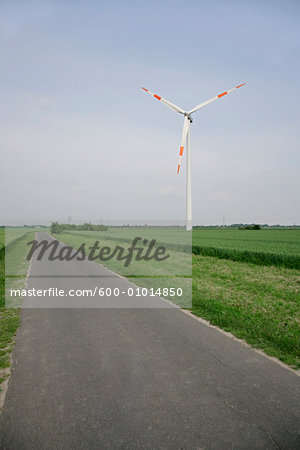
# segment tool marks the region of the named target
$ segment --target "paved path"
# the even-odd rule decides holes
[[[300,449],[300,377],[240,343],[190,317],[176,308],[166,308],[166,304],[158,299],[154,308],[49,308],[47,300],[58,306],[57,299],[44,299],[47,308],[22,309],[22,322],[18,333],[14,361],[14,368],[0,421],[0,448],[25,450],[114,449],[296,449]],[[82,286],[82,279],[68,275],[71,266],[44,278],[37,277],[37,262],[33,261],[29,286],[63,285]],[[110,272],[95,263],[93,268],[111,287],[119,282],[122,288],[129,287],[126,280],[113,278]],[[90,266],[86,273],[91,274]],[[79,270],[74,266],[72,272]],[[48,273],[55,268],[48,268]],[[38,270],[43,271],[41,264]]]

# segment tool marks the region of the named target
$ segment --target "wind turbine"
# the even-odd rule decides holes
[[[179,113],[184,115],[184,121],[178,163],[177,174],[179,174],[182,156],[184,151],[185,143],[187,143],[186,172],[186,230],[192,230],[192,202],[191,179],[191,163],[190,140],[190,125],[193,121],[191,115],[198,110],[218,99],[222,98],[224,96],[246,84],[246,82],[237,86],[230,90],[224,92],[206,101],[201,103],[190,110],[191,111],[186,111],[165,99],[153,93],[146,88],[142,87],[143,90],[147,92],[173,110]]]

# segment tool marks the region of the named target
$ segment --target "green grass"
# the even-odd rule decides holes
[[[0,228],[0,249],[4,247],[5,243],[5,230],[4,228]]]
[[[34,235],[32,230],[20,228],[14,229],[9,231],[8,235],[5,236],[5,229],[0,227],[0,391],[1,389],[1,385],[8,375],[7,369],[10,367],[10,354],[13,348],[14,338],[20,323],[20,317],[19,310],[14,308],[5,308],[5,240],[11,252],[11,260],[15,258],[13,266],[18,268],[20,271],[20,264],[17,263],[23,258],[25,251],[25,247],[26,243],[31,236],[32,239]],[[22,262],[22,270],[24,269],[24,265]]]
[[[281,229],[241,230],[226,228],[224,229],[199,229],[193,230],[193,253],[197,255],[209,256],[243,262],[248,262],[256,264],[270,266],[268,265],[281,266],[291,268],[300,269],[300,229]]]
[[[228,228],[210,229],[193,229],[193,245],[197,245],[209,247],[238,250],[257,251],[286,254],[287,255],[296,255],[300,256],[300,229],[272,229],[250,230],[241,230]]]
[[[19,277],[26,277],[29,263],[26,258],[30,249],[28,242],[34,240],[35,236],[35,230],[22,229],[18,232],[14,231],[11,237],[10,230],[6,231],[7,236],[6,236],[5,259],[5,263],[6,277],[10,276]]]
[[[4,230],[0,228],[0,308],[3,308],[5,304],[5,256],[4,243],[5,237]]]
[[[242,338],[255,347],[263,349],[267,354],[274,356],[295,368],[300,369],[300,298],[299,294],[300,278],[300,271],[277,267],[264,267],[253,264],[222,260],[214,257],[193,256],[193,305],[192,312],[208,320],[213,324]]]
[[[7,378],[7,372],[4,370],[10,366],[10,354],[12,349],[14,337],[18,328],[20,321],[19,314],[19,310],[13,309],[12,308],[8,309],[4,308],[5,303],[5,299],[4,295],[5,293],[4,276],[4,257],[0,257],[0,391],[2,382]]]
[[[19,310],[10,308],[11,309],[0,308],[0,377],[2,376],[1,369],[9,367],[9,359],[10,353],[12,349],[12,345],[13,339],[19,326],[20,321]]]

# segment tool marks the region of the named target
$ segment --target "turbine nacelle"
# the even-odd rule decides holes
[[[185,111],[184,116],[187,117],[191,124],[192,122],[193,124],[193,120],[191,114],[187,112],[186,113]]]

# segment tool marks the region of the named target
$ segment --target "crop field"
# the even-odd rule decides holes
[[[66,231],[66,233],[71,232],[78,235],[112,240],[117,239],[126,239],[131,240],[135,237],[139,236],[146,239],[151,239],[154,237],[158,242],[175,243],[184,245],[188,245],[192,243],[194,247],[198,246],[202,247],[241,251],[247,251],[279,254],[289,256],[300,256],[300,229],[273,229],[251,230],[240,230],[227,228],[205,229],[194,229],[192,233],[183,231],[183,228],[145,227],[118,227],[114,228],[110,228],[106,231]]]
[[[199,229],[193,230],[193,253],[198,255],[213,256],[224,259],[230,259],[236,261],[253,263],[263,265],[273,265],[300,269],[300,229],[273,229],[251,230],[242,230],[226,228],[224,229],[204,229]]]
[[[117,227],[115,228],[110,228],[106,231],[66,231],[65,234],[71,233],[78,236],[99,239],[115,240],[127,242],[132,241],[135,237],[139,237],[150,240],[155,238],[157,242],[182,245],[191,245],[192,241],[192,232],[186,232],[183,228],[161,227]]]
[[[263,265],[272,265],[300,269],[300,229],[273,229],[251,230],[242,230],[226,228],[222,229],[194,229],[192,233],[179,228],[137,227],[111,228],[106,231],[99,232],[89,231],[66,231],[65,233],[71,233],[78,236],[99,239],[103,239],[121,241],[132,241],[133,238],[139,236],[145,239],[155,239],[159,242],[171,244],[179,249],[189,248],[192,244],[192,252],[197,255],[210,256],[242,262],[248,262]]]
[[[277,252],[292,255],[300,255],[300,229],[278,229],[244,230],[240,230],[233,228],[217,228],[213,229],[201,228],[193,229],[193,245],[204,245],[223,248],[229,248],[237,250],[249,250],[258,251]]]
[[[272,229],[250,230],[241,230],[228,228],[204,229],[199,228],[193,230],[193,245],[205,246],[239,250],[258,251],[276,253],[280,253],[290,255],[296,255],[300,256],[300,229]]]

